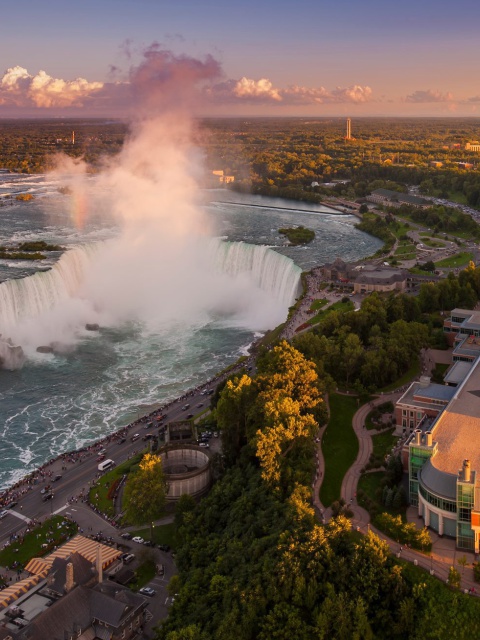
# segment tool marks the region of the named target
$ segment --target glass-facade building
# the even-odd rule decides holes
[[[410,503],[418,508],[419,515],[423,518],[425,525],[440,534],[454,537],[458,548],[480,554],[480,358],[476,358],[470,368],[464,367],[465,377],[456,388],[450,387],[453,394],[434,420],[421,420],[414,432],[409,437],[405,445],[408,453],[409,493]],[[417,403],[419,391],[404,395],[396,406],[403,406],[408,398],[410,408],[414,410],[416,404],[425,411],[425,398]]]

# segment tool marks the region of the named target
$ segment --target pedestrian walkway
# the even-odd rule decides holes
[[[461,574],[461,589],[477,596],[473,572],[474,554],[457,550],[453,539],[441,537],[434,532],[429,531],[432,542],[432,552],[428,554],[408,548],[393,540],[370,524],[370,514],[357,503],[357,487],[362,468],[367,464],[373,449],[372,433],[365,428],[366,417],[374,407],[389,401],[395,403],[404,391],[402,390],[379,396],[361,407],[354,415],[352,425],[359,441],[359,450],[357,458],[345,475],[341,489],[341,495],[353,513],[351,521],[354,529],[365,534],[371,531],[388,544],[392,553],[398,557],[411,562],[428,571],[432,575],[445,582],[447,581],[450,567],[455,567]],[[321,514],[321,521],[328,522],[332,515],[331,507],[326,508],[320,503],[319,492],[324,476],[324,460],[321,450],[321,442],[319,438],[317,445],[317,474],[313,489],[313,504]],[[423,528],[424,524],[415,507],[408,507],[407,512],[407,521],[415,523],[418,528]],[[425,358],[431,359],[431,354],[425,353]],[[466,563],[462,566],[464,558]]]

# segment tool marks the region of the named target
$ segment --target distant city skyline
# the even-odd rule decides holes
[[[480,6],[475,0],[459,0],[454,6],[444,0],[404,1],[400,6],[374,0],[338,0],[334,3],[323,0],[299,0],[295,3],[284,0],[232,3],[216,0],[174,2],[170,0],[86,0],[66,5],[58,0],[23,0],[20,10],[12,5],[3,11],[0,45],[0,117],[99,116],[123,117],[135,107],[131,82],[131,70],[141,64],[146,51],[169,52],[170,62],[188,59],[217,67],[198,84],[202,100],[194,100],[197,115],[294,116],[480,116],[480,80],[478,76],[478,22]]]

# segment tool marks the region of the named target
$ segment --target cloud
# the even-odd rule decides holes
[[[250,100],[271,101],[281,101],[282,99],[278,90],[274,88],[272,82],[265,78],[263,78],[257,81],[242,76],[242,78],[236,82],[232,92],[237,98]]]
[[[102,82],[88,82],[84,77],[69,81],[52,77],[42,70],[32,77],[24,67],[16,66],[7,70],[0,81],[0,104],[18,107],[30,107],[45,108],[82,106],[85,100],[104,86]]]
[[[475,103],[480,102],[480,95],[479,95],[468,98],[467,101],[469,103]]]
[[[194,111],[205,110],[206,106],[221,107],[226,105],[299,106],[330,104],[361,104],[372,101],[372,89],[367,86],[355,85],[328,90],[322,86],[312,87],[293,85],[284,88],[278,87],[268,78],[255,79],[244,76],[239,79],[225,79],[220,63],[211,54],[201,58],[175,54],[155,42],[141,52],[132,50],[131,42],[127,41],[122,45],[129,69],[123,69],[113,64],[109,70],[109,82],[92,82],[82,78],[67,80],[52,77],[43,70],[32,76],[25,68],[18,66],[8,69],[0,80],[0,104],[3,111],[21,110],[34,114],[38,109],[55,111],[68,109],[71,114],[83,110],[87,113],[120,116],[134,112],[138,115],[167,110],[183,108]],[[133,66],[131,58],[141,54],[140,62]]]
[[[238,80],[228,80],[207,88],[206,92],[212,102],[219,104],[224,103],[252,103],[269,105],[310,105],[315,104],[364,103],[372,99],[372,89],[367,86],[354,85],[346,88],[338,87],[331,91],[323,87],[312,88],[295,85],[284,88],[276,88],[268,78],[257,80],[245,77]]]
[[[428,103],[451,102],[453,99],[453,94],[450,92],[442,93],[438,91],[433,91],[429,89],[427,90],[416,90],[411,94],[406,96],[405,102],[414,103]]]

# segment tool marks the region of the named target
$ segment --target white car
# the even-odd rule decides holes
[[[2,519],[8,515],[8,511],[6,510],[4,510],[0,512],[0,519]]]
[[[138,543],[138,544],[142,544],[144,543],[144,539],[138,536],[132,538],[132,541]]]

